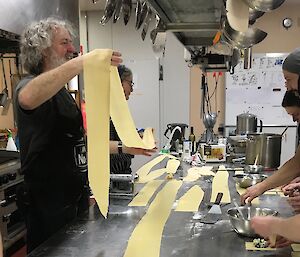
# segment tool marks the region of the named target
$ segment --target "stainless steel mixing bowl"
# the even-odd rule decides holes
[[[252,164],[254,165],[247,165],[244,167],[244,171],[247,173],[259,173],[263,172],[264,168],[262,165],[256,165]]]
[[[247,188],[251,186],[261,182],[268,177],[268,176],[260,174],[238,174],[233,176],[234,179],[239,186],[239,187],[243,188]]]
[[[238,234],[243,235],[249,237],[253,237],[257,236],[253,229],[251,228],[250,221],[252,217],[257,216],[269,216],[267,215],[277,216],[278,212],[274,210],[267,208],[252,207],[240,206],[242,207],[238,207],[241,211],[242,212],[245,219],[243,219],[240,215],[236,207],[235,208],[231,208],[227,211],[231,224],[233,228]]]

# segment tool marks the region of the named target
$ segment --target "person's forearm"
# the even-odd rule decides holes
[[[287,219],[280,218],[276,219],[272,225],[273,229],[275,235],[279,235],[292,241],[296,242],[300,242],[300,232],[299,234],[300,226],[300,215],[297,215]]]
[[[266,191],[273,188],[283,185],[292,181],[295,177],[299,176],[300,170],[299,160],[297,160],[297,156],[296,155],[287,162],[277,171],[271,176],[267,178],[267,179],[260,183],[260,186]]]
[[[56,94],[60,89],[64,87],[66,83],[70,81],[73,77],[77,75],[82,71],[83,67],[83,57],[79,56],[67,62],[60,66],[49,71],[43,73],[38,76],[29,82],[25,87],[21,89],[19,93],[18,98],[19,103],[22,108],[28,110],[32,110],[36,108],[48,100]]]
[[[119,152],[118,146],[119,142],[120,141],[110,141],[109,148],[110,146],[110,154],[118,154]],[[122,153],[126,154],[130,154],[134,155],[136,153],[132,153],[132,152],[134,148],[128,147],[126,147],[126,146],[122,144]]]

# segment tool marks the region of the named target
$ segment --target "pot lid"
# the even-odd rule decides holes
[[[243,113],[238,115],[237,116],[237,117],[246,118],[256,118],[256,115],[249,113]]]

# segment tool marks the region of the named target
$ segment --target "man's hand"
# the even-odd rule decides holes
[[[275,245],[270,245],[270,247],[280,248],[288,246],[294,242],[286,238],[276,234],[276,229],[278,230],[279,225],[282,220],[282,218],[280,218],[272,216],[256,216],[251,219],[251,227],[253,228],[256,233],[263,237],[268,239],[270,237],[276,235],[276,239]],[[269,242],[270,244],[270,239]]]
[[[270,247],[275,248],[281,248],[289,246],[294,243],[294,242],[287,239],[281,236],[278,236],[277,234],[276,241],[275,245],[270,245]]]
[[[247,203],[251,203],[252,200],[257,197],[261,195],[264,191],[261,187],[261,183],[257,183],[259,184],[252,186],[247,189],[245,193],[241,195],[241,204],[243,205]]]
[[[296,182],[298,183],[291,183],[283,187],[282,188],[283,193],[286,195],[290,196],[294,196],[299,195],[300,187],[300,182]]]
[[[273,229],[276,222],[278,218],[271,216],[256,216],[251,219],[251,226],[254,230],[256,233],[265,238],[267,238],[275,234]]]
[[[123,146],[123,152],[128,154],[135,155],[141,155],[150,156],[157,151],[157,148],[150,149],[146,149],[130,147]]]
[[[297,195],[294,194],[294,196],[288,198],[287,200],[288,202],[293,208],[296,213],[300,213],[300,197],[299,192],[296,193]]]
[[[281,189],[283,191],[285,187],[291,184],[297,183],[300,182],[300,177],[297,177],[288,183],[282,186]]]
[[[122,63],[123,60],[121,58],[121,53],[116,51],[113,51],[111,61],[111,65],[116,66],[117,66]]]

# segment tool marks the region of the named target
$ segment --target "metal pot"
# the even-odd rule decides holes
[[[238,114],[236,121],[237,121],[236,130],[236,134],[239,135],[252,133],[256,133],[257,131],[257,118],[255,115],[248,113],[244,113],[239,115]],[[260,132],[262,132],[262,129],[263,125],[262,120],[260,120]]]
[[[274,169],[280,166],[281,146],[281,140],[282,136],[280,134],[262,133],[257,133],[253,134],[248,134],[248,140],[246,144],[246,164],[254,164],[258,155],[258,160],[256,164],[259,164],[269,169]]]

